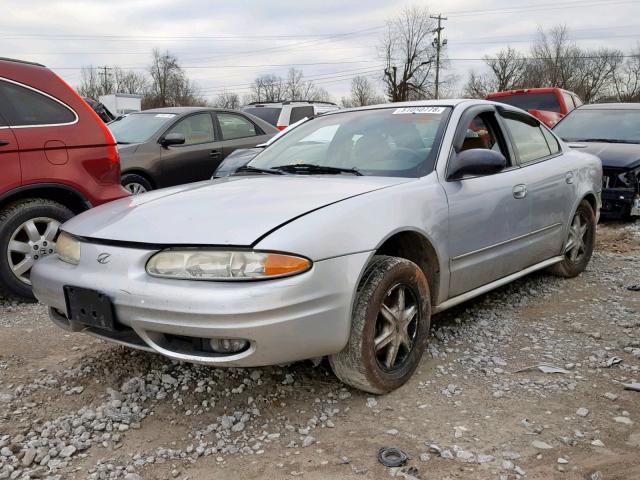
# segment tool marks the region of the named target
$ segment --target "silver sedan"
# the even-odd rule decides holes
[[[38,263],[30,273],[36,297],[50,308],[51,320],[66,330],[82,332],[135,348],[158,352],[173,359],[219,366],[257,366],[327,356],[335,373],[343,382],[373,393],[389,392],[406,382],[416,368],[428,342],[431,315],[544,267],[567,278],[583,272],[592,254],[600,205],[601,165],[596,157],[569,149],[554,134],[527,113],[508,106],[473,99],[378,105],[326,114],[304,122],[266,148],[251,163],[230,177],[166,189],[119,200],[84,213],[64,224],[56,245],[57,254]]]

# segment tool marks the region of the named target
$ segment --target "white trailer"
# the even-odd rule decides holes
[[[137,112],[141,110],[141,105],[142,95],[116,93],[114,94],[104,95],[99,97],[99,101],[116,116],[127,114],[133,112]]]

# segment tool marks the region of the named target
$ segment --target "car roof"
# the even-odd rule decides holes
[[[19,63],[27,65],[42,67],[43,67],[47,68],[43,65],[39,63],[16,59],[4,57],[0,57],[0,61],[5,62]]]
[[[440,100],[424,100],[410,101],[387,103],[358,107],[337,110],[333,110],[322,115],[336,114],[345,112],[371,110],[387,108],[414,107],[428,106],[451,107],[455,107],[463,103],[468,103],[494,105],[504,107],[505,105],[490,101],[475,99],[444,99]]]
[[[583,105],[577,108],[581,110],[609,110],[613,109],[622,110],[640,110],[640,103],[602,103],[598,104],[593,104]]]

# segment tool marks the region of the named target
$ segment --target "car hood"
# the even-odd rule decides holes
[[[631,168],[636,165],[640,164],[640,145],[636,144],[623,144],[600,142],[571,142],[571,147],[577,150],[586,152],[598,156],[602,163],[603,167],[620,168]]]
[[[298,175],[274,176],[261,175],[257,176],[235,176],[153,191],[142,195],[126,197],[90,210],[72,219],[64,225],[63,229],[77,236],[95,239],[163,245],[224,245],[249,246],[268,233],[291,220],[323,207],[358,195],[410,181],[405,178],[376,177],[341,175],[320,175],[314,176]]]

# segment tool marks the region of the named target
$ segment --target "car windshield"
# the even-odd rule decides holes
[[[142,143],[147,141],[162,127],[172,121],[176,116],[175,114],[163,113],[134,113],[128,115],[108,124],[108,125],[118,144]]]
[[[525,93],[521,94],[516,94],[505,96],[501,96],[491,97],[490,100],[501,103],[507,104],[525,110],[537,110],[557,112],[560,113],[561,111],[560,105],[555,94],[551,93]]]
[[[613,142],[640,143],[640,109],[577,109],[567,116],[554,128],[554,132],[565,141],[592,141]]]
[[[269,123],[274,126],[276,126],[282,109],[275,107],[246,107],[243,111],[250,114],[255,116]]]
[[[363,175],[380,176],[420,177],[433,171],[438,148],[451,108],[438,106],[422,107],[388,108],[345,112],[321,116],[302,124],[274,143],[257,156],[249,165],[257,169],[277,169],[288,166],[313,167],[326,167],[324,173],[336,173],[338,169],[354,170]],[[308,169],[308,173],[322,173],[318,168]],[[286,171],[298,173],[294,167]]]

